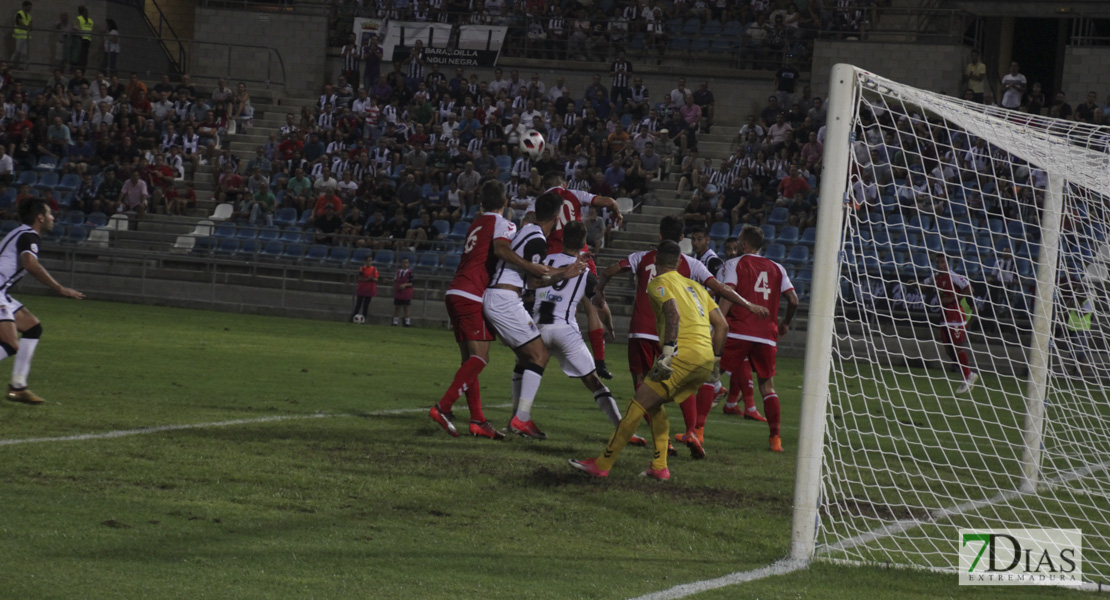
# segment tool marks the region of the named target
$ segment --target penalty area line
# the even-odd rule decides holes
[[[631,600],[673,600],[724,587],[758,580],[769,577],[788,574],[806,568],[806,562],[788,559],[784,559],[767,566],[756,569],[734,573],[713,579],[698,581],[680,585],[664,590],[637,597]]]
[[[181,424],[145,427],[126,430],[120,430],[98,433],[92,433],[53,437],[43,437],[12,439],[0,439],[0,446],[40,443],[82,441],[119,438],[140,435],[145,435],[173,431],[216,428],[284,421],[316,419],[339,417],[370,417],[423,412],[428,410],[427,406],[417,408],[406,408],[354,413],[316,413],[300,415],[284,415],[201,423]],[[488,408],[496,407],[500,405],[492,405]]]

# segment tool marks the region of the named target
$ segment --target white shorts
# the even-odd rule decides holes
[[[0,294],[0,322],[11,321],[15,320],[15,313],[19,311],[23,306],[22,303],[16,300],[7,294]]]
[[[485,291],[483,298],[483,316],[493,325],[495,332],[501,339],[505,345],[513,349],[519,348],[540,336],[539,332],[531,317],[525,308],[521,297],[513,291],[491,288]]]
[[[568,376],[578,378],[586,376],[594,372],[595,368],[593,357],[586,345],[578,328],[567,324],[554,324],[540,326],[540,335],[551,355],[557,358],[564,373]]]

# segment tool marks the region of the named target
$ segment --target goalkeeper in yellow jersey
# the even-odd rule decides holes
[[[685,402],[704,383],[719,380],[720,355],[726,340],[728,326],[724,316],[702,285],[684,277],[676,271],[681,254],[678,244],[672,241],[664,241],[658,247],[655,261],[658,275],[648,283],[647,290],[657,321],[657,327],[662,345],[662,353],[650,370],[609,441],[602,455],[594,459],[570,460],[572,466],[596,477],[606,477],[617,456],[635,432],[645,414],[649,417],[654,447],[654,456],[648,469],[642,475],[666,481],[670,476],[667,461],[669,426],[663,404],[670,401]]]

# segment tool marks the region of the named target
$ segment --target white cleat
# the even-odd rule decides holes
[[[969,392],[977,381],[979,377],[976,372],[972,372],[966,380],[957,388],[956,393],[959,394],[964,394]]]

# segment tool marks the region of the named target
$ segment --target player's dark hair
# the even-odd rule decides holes
[[[744,225],[738,237],[741,243],[753,250],[758,251],[762,249],[765,243],[765,236],[762,229],[753,225]]]
[[[670,240],[664,240],[657,246],[656,253],[657,251],[655,263],[662,268],[673,269],[677,268],[679,259],[681,255],[681,249],[678,243]]]
[[[659,232],[660,236],[663,240],[673,241],[677,243],[682,239],[684,227],[683,223],[677,216],[669,215],[660,220]]]
[[[689,230],[689,235],[692,237],[697,234],[707,234],[707,229],[702,225],[694,225]]]
[[[485,212],[497,212],[503,209],[507,201],[505,185],[498,180],[489,180],[482,184],[479,194],[481,199],[481,206]]]
[[[727,237],[724,242],[726,245],[732,243],[737,243],[738,239],[735,237]]]
[[[587,234],[586,225],[579,221],[571,221],[564,226],[563,233],[563,244],[564,248],[579,249],[585,245]]]
[[[545,189],[552,189],[550,188],[561,186],[565,181],[563,174],[559,171],[551,171],[543,176],[542,183]]]
[[[538,222],[546,222],[552,220],[556,217],[564,202],[563,198],[554,192],[548,192],[540,195],[536,200],[535,205],[535,220]]]
[[[25,201],[20,205],[19,210],[20,221],[25,225],[29,226],[33,224],[39,215],[45,215],[49,208],[44,200],[37,198],[32,198]]]

